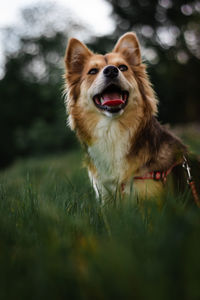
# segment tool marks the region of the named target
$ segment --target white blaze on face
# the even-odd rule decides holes
[[[91,104],[96,108],[93,99],[94,101],[94,96],[98,95],[98,97],[95,97],[95,102],[100,105],[103,106],[116,107],[122,105],[126,102],[128,97],[128,93],[132,92],[133,88],[133,87],[124,76],[120,70],[119,71],[118,77],[112,80],[110,80],[111,85],[113,85],[117,87],[119,87],[119,92],[117,89],[107,91],[109,90],[105,89],[109,86],[108,82],[108,78],[105,77],[104,70],[107,66],[101,70],[87,92],[87,101]],[[110,117],[115,117],[121,115],[124,111],[123,106],[122,109],[117,112],[113,113],[105,110],[100,111],[102,115],[103,114]]]
[[[105,68],[101,70],[94,81],[91,87],[89,88],[88,93],[89,96],[92,97],[95,95],[100,93],[105,89],[106,79],[103,73],[104,70],[107,66]],[[118,82],[120,87],[122,90],[127,90],[129,93],[129,89],[132,88],[132,87],[125,77],[124,76],[120,70],[118,76],[116,83]]]

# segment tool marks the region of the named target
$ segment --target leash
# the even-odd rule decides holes
[[[198,207],[200,208],[200,201],[197,191],[195,183],[193,179],[190,171],[191,169],[185,156],[183,156],[183,160],[184,160],[182,164],[182,166],[185,170],[187,175],[187,184],[188,184],[190,188],[195,202]]]
[[[136,180],[143,180],[150,179],[158,181],[162,181],[165,183],[167,179],[167,177],[171,172],[175,166],[179,165],[181,163],[175,163],[166,171],[153,171],[148,173],[143,176],[134,176],[133,179]],[[183,160],[182,167],[185,169],[187,177],[187,183],[191,189],[192,195],[197,206],[200,208],[200,200],[199,196],[197,192],[196,186],[191,174],[191,169],[185,156],[183,156]],[[121,186],[122,192],[124,191],[125,187],[125,183],[122,183]]]

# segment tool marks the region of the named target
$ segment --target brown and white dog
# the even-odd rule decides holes
[[[87,165],[90,179],[98,196],[100,193],[104,198],[118,188],[125,194],[129,194],[132,190],[134,195],[144,198],[155,197],[162,195],[177,165],[182,164],[183,158],[187,151],[181,141],[159,124],[155,117],[157,112],[157,100],[148,78],[145,66],[142,62],[140,48],[136,35],[130,32],[125,34],[119,39],[112,52],[105,55],[95,54],[88,49],[85,45],[78,40],[73,38],[69,41],[65,56],[67,91],[66,105],[69,116],[69,124],[72,130],[76,131],[77,136],[86,149],[87,157]]]

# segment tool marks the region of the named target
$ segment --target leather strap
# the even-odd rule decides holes
[[[134,176],[133,179],[136,180],[141,180],[152,179],[158,181],[163,181],[165,182],[167,178],[167,177],[171,172],[176,165],[180,164],[181,163],[177,163],[173,164],[167,171],[153,171],[148,173],[143,176]]]

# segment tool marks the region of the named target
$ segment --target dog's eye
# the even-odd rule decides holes
[[[89,70],[88,73],[89,74],[93,75],[98,73],[99,70],[97,68],[93,68]]]
[[[123,72],[123,71],[127,71],[128,69],[129,68],[125,65],[119,65],[118,68],[119,70]]]

